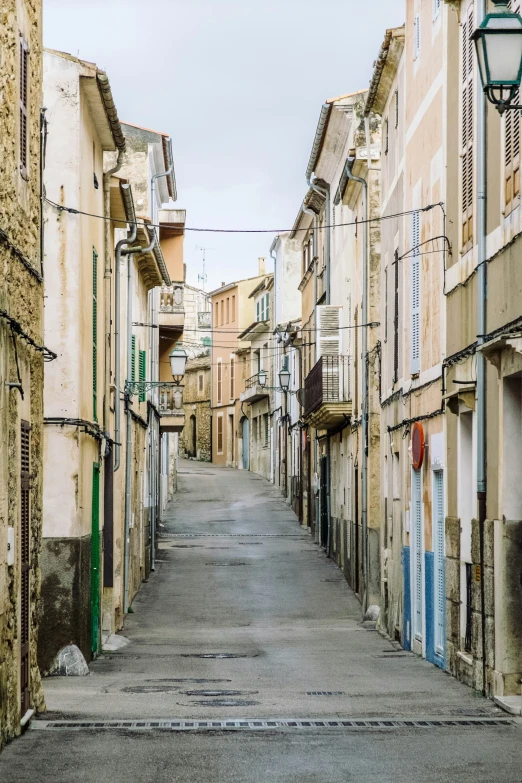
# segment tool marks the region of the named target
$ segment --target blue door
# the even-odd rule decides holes
[[[242,429],[243,451],[243,470],[249,470],[249,422],[247,417],[243,418]]]

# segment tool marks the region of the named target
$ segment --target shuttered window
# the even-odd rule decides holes
[[[395,91],[395,129],[397,129],[399,124],[399,92],[397,88]]]
[[[223,416],[220,414],[217,418],[217,450],[218,454],[223,454]]]
[[[508,215],[520,202],[520,129],[521,117],[520,112],[507,110],[504,114],[505,154],[505,215]],[[511,0],[508,4],[511,9],[516,13],[520,13],[520,1],[515,3]],[[513,101],[514,104],[520,104],[520,95],[518,90]]]
[[[230,399],[232,402],[235,398],[235,360],[234,356],[230,356]]]
[[[417,13],[414,18],[414,59],[418,58],[420,54],[420,15]]]
[[[316,340],[317,344],[318,358],[322,356],[339,356],[341,352],[341,307],[330,305],[321,305],[316,308],[317,315]]]
[[[29,696],[30,662],[29,657],[30,635],[30,585],[31,551],[30,498],[30,424],[22,419],[20,434],[20,495],[21,499],[20,514],[20,548],[21,570],[20,611],[20,647],[21,663],[20,680],[21,714],[24,715],[30,707]]]
[[[393,358],[393,383],[397,383],[398,379],[399,351],[399,264],[398,249],[395,250],[394,267],[394,335]]]
[[[410,359],[410,372],[412,375],[420,373],[420,311],[421,259],[419,246],[420,244],[420,213],[417,211],[411,214],[411,242],[410,265],[410,348],[411,352]]]
[[[385,121],[384,126],[384,135],[385,139],[384,148],[384,154],[387,155],[389,150],[389,122],[388,117]]]
[[[422,616],[423,612],[422,601],[422,582],[423,574],[422,559],[423,555],[422,550],[422,491],[421,470],[412,469],[412,505],[411,516],[412,514],[413,556],[412,566],[413,588],[412,592],[414,600],[413,613],[413,628],[414,638],[418,640],[422,640]]]
[[[139,354],[139,381],[144,384],[140,388],[139,401],[143,403],[146,399],[145,383],[146,379],[146,351],[140,349]]]
[[[435,620],[435,648],[437,653],[443,656],[445,649],[445,535],[444,512],[444,475],[442,470],[433,472],[433,524],[434,540],[433,544],[435,565],[434,584],[435,594],[434,598]]]
[[[134,383],[136,379],[136,337],[133,335],[131,339],[131,381]]]
[[[20,171],[25,179],[27,176],[29,138],[28,135],[28,107],[29,85],[29,47],[21,35],[19,41],[20,76],[19,137],[19,145]]]
[[[443,0],[433,0],[433,19],[435,20],[438,16],[440,12],[442,1]]]
[[[266,412],[263,416],[263,446],[268,448],[269,442],[269,416]]]
[[[98,422],[97,409],[97,377],[98,355],[97,346],[98,322],[98,254],[93,246],[92,255],[92,263],[93,281],[92,286],[93,290],[92,307],[92,347],[93,367],[92,378],[93,400],[93,417],[95,422]]]
[[[222,360],[218,358],[217,365],[217,403],[220,404],[222,403]]]
[[[473,3],[471,3],[462,23],[462,53],[461,76],[462,90],[461,161],[462,229],[462,251],[467,252],[473,245],[473,217],[474,193],[474,59],[472,34],[474,30],[474,14]]]

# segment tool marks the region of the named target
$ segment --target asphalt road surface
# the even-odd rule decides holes
[[[164,524],[158,567],[136,597],[122,633],[131,643],[116,652],[103,654],[90,665],[91,677],[47,679],[45,685],[48,710],[0,754],[0,782],[103,783],[349,783],[436,783],[519,783],[522,779],[522,724],[430,664],[385,641],[372,624],[361,622],[361,608],[339,571],[301,527],[274,487],[254,474],[193,462],[180,462],[179,492]]]

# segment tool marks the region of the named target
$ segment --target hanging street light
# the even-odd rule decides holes
[[[522,76],[522,19],[519,14],[511,12],[506,0],[493,0],[496,9],[491,13],[487,14],[480,26],[473,34],[482,84],[488,100],[496,106],[501,115],[508,109],[522,110],[521,106],[511,104],[517,95]]]
[[[169,356],[171,367],[172,376],[175,384],[179,385],[185,374],[185,371],[187,359],[187,353],[185,349],[177,345],[171,352]]]
[[[286,392],[289,388],[290,382],[290,371],[284,368],[279,371],[279,381],[281,389]]]
[[[258,371],[258,383],[261,387],[265,387],[267,383],[267,378],[268,376],[266,371],[262,369]]]

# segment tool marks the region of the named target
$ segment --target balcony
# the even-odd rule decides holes
[[[183,406],[183,388],[173,383],[165,382],[159,389],[159,399],[160,427],[161,431],[166,432],[180,433],[183,429],[185,422],[185,414]]]
[[[245,390],[241,393],[240,398],[241,402],[245,402],[251,404],[269,396],[269,392],[266,386],[261,386],[258,381],[258,373],[245,381]]]
[[[322,356],[305,379],[305,393],[304,416],[307,422],[318,429],[333,429],[347,420],[352,414],[350,366],[350,358],[346,356]]]
[[[184,322],[184,285],[179,283],[175,283],[170,286],[161,286],[160,291],[160,313],[159,320],[160,326],[167,328],[172,328],[178,330],[183,328]]]

